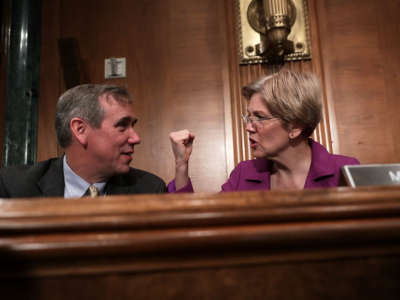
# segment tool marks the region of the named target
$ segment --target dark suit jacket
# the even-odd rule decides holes
[[[0,198],[44,197],[63,197],[64,193],[63,158],[54,158],[49,160],[44,161],[31,165],[17,166],[0,169]],[[162,193],[166,191],[166,187],[164,181],[155,175],[142,170],[131,168],[130,173],[114,176],[109,180],[105,188],[106,195],[129,194],[156,193]]]

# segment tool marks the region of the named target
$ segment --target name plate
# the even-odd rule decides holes
[[[347,165],[342,167],[342,174],[348,186],[355,187],[360,186],[383,185],[400,185],[400,164],[367,164],[363,165]]]

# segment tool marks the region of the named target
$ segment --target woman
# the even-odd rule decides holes
[[[222,187],[222,191],[285,189],[293,189],[335,187],[339,185],[340,168],[344,165],[359,164],[358,159],[328,153],[324,147],[310,138],[321,118],[321,89],[318,79],[311,73],[294,72],[286,70],[263,78],[242,88],[242,94],[248,100],[247,113],[243,118],[249,137],[249,141],[252,153],[255,159],[242,162],[234,169],[226,183]],[[175,180],[169,184],[169,191],[186,192],[193,191],[188,174],[188,163],[191,152],[194,135],[186,130],[171,133],[170,137],[176,161],[176,175]]]

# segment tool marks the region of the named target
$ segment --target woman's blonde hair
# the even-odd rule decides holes
[[[287,129],[290,124],[302,127],[302,136],[307,137],[311,135],[321,119],[322,112],[321,95],[321,87],[320,82],[316,76],[312,73],[289,71],[291,70],[284,70],[272,75],[266,76],[242,88],[242,94],[248,101],[256,93],[260,94],[264,100],[266,105],[272,116],[279,118]]]

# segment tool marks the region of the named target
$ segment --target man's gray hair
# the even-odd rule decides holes
[[[83,84],[70,89],[60,96],[56,106],[55,125],[56,132],[59,145],[64,148],[68,147],[72,142],[72,135],[70,127],[70,123],[73,118],[77,117],[87,121],[93,128],[99,128],[104,118],[104,112],[99,102],[99,98],[104,95],[107,97],[111,96],[118,102],[131,104],[132,102],[131,98],[128,92],[125,88],[111,85],[89,84]]]

